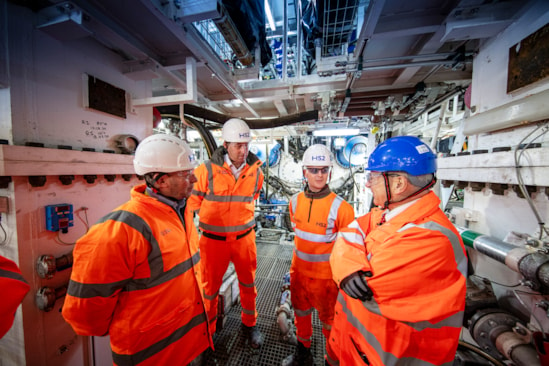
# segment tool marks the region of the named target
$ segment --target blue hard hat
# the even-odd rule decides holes
[[[386,140],[376,147],[369,157],[368,162],[367,170],[383,172],[396,171],[403,171],[413,176],[436,173],[436,156],[427,144],[423,143],[419,138],[412,136],[397,136]]]

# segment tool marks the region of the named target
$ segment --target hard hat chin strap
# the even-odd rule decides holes
[[[163,176],[169,174],[167,173],[162,172],[159,172],[155,173],[149,173],[144,176],[147,186],[156,191],[158,191],[154,186],[157,181]]]
[[[383,176],[386,193],[386,196],[387,198],[382,208],[384,210],[386,210],[391,202],[390,203],[391,198],[391,194],[390,189],[388,177],[390,175],[386,172],[382,172],[382,176]]]
[[[384,210],[388,208],[389,204],[401,202],[408,199],[412,197],[414,197],[427,190],[434,186],[436,183],[436,178],[434,174],[433,175],[431,181],[426,185],[410,195],[400,200],[391,202],[391,196],[388,178],[389,174],[386,173],[388,172],[383,172],[382,174],[384,178],[387,199],[382,208]]]

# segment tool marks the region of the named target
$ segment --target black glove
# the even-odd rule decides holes
[[[368,286],[366,281],[363,277],[371,277],[373,273],[369,272],[358,271],[350,275],[341,281],[340,288],[349,296],[355,299],[358,299],[362,301],[368,301],[372,299],[373,294]]]

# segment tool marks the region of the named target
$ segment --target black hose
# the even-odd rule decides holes
[[[460,340],[458,346],[458,350],[460,347],[465,348],[477,354],[483,358],[493,363],[494,365],[499,366],[506,366],[506,365],[489,354],[484,351],[480,348],[474,345],[469,343],[462,340]]]
[[[199,121],[191,117],[185,116],[185,121],[194,128],[198,131],[203,140],[207,151],[210,159],[217,146],[217,144],[213,136],[207,128]]]

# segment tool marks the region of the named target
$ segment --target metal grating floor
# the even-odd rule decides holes
[[[240,313],[241,309],[239,304],[232,307],[226,316],[226,322],[224,328],[216,333],[214,337],[215,352],[208,350],[203,354],[203,365],[212,366],[216,365],[225,366],[264,366],[281,365],[282,360],[295,351],[295,347],[281,339],[276,317],[276,310],[282,294],[280,288],[283,282],[283,275],[289,271],[292,255],[293,245],[281,245],[262,242],[258,237],[257,246],[258,266],[256,280],[258,290],[257,307],[259,316],[257,325],[265,337],[265,343],[258,352],[247,346],[246,341],[241,331]],[[324,353],[325,347],[321,324],[315,311],[313,315],[313,340],[311,350],[315,358],[315,365],[324,365]]]

